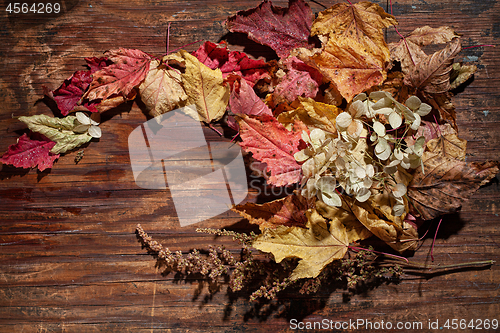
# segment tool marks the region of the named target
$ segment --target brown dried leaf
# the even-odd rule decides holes
[[[411,69],[423,59],[424,59],[428,56],[422,51],[421,47],[426,45],[448,43],[454,38],[459,36],[450,27],[444,26],[437,28],[432,28],[428,26],[424,26],[416,29],[406,37],[398,42],[389,44],[389,47],[391,55],[391,61],[400,61],[403,73],[408,74]]]
[[[408,188],[407,194],[411,201],[412,214],[427,220],[435,218],[441,215],[456,212],[466,200],[468,200],[479,187],[489,182],[498,173],[500,164],[495,161],[490,161],[482,163],[468,163],[461,161],[433,152],[425,151],[422,157],[424,164],[425,174],[419,169],[416,170],[414,177]]]
[[[454,62],[450,80],[451,82],[450,86],[450,90],[453,90],[457,88],[463,84],[470,79],[477,70],[477,67],[474,65],[462,65],[458,63],[455,63]]]
[[[443,49],[421,60],[413,67],[405,78],[404,83],[426,93],[437,94],[449,92],[450,86],[450,75],[454,58],[461,49],[460,40],[456,37]]]

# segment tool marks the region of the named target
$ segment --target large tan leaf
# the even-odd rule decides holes
[[[158,60],[155,59],[151,61],[149,73],[148,71],[145,79],[139,87],[139,91],[141,98],[147,109],[150,116],[155,117],[182,106],[183,102],[188,98],[181,83],[181,73],[177,70],[168,68],[165,64],[160,64]]]
[[[290,276],[292,280],[317,277],[323,268],[334,260],[343,258],[348,248],[348,240],[345,228],[341,222],[337,220],[331,221],[329,230],[325,219],[313,209],[307,212],[308,219],[307,228],[278,226],[276,229],[265,229],[263,233],[259,235],[252,245],[257,249],[273,254],[276,262],[280,262],[286,258],[300,258],[299,263]]]
[[[182,75],[182,80],[185,91],[188,97],[186,101],[186,105],[196,104],[196,112],[190,108],[186,108],[186,112],[192,117],[197,120],[203,121],[207,123],[221,119],[225,112],[229,99],[230,93],[229,86],[224,85],[222,73],[218,68],[213,70],[200,62],[197,58],[182,49],[179,54],[185,61],[186,67],[185,71]]]
[[[406,84],[424,92],[435,94],[445,93],[449,91],[450,87],[450,75],[452,68],[454,58],[461,50],[460,40],[456,37],[443,49],[434,53],[418,62],[409,72],[405,79],[405,84]]]
[[[466,200],[468,200],[477,189],[491,180],[499,172],[499,162],[490,161],[482,163],[467,163],[441,154],[425,151],[422,157],[426,174],[417,169],[413,179],[408,188],[408,197],[412,200],[413,215],[420,216],[426,220],[432,219],[444,214],[456,212]]]
[[[259,225],[262,231],[265,228],[275,228],[280,225],[285,226],[292,226],[305,227],[307,220],[305,212],[308,208],[306,200],[301,196],[295,194],[291,194],[286,197],[262,204],[248,203],[234,206],[231,210],[238,213],[243,217],[247,219],[250,223]]]
[[[342,110],[335,106],[314,101],[314,99],[299,97],[300,105],[297,109],[281,113],[277,118],[279,122],[285,125],[286,127],[291,126],[298,120],[302,121],[306,126],[320,129],[335,134],[337,131],[335,125],[335,119],[338,114],[342,112]]]

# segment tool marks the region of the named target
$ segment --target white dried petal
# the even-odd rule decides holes
[[[389,122],[392,128],[395,129],[401,126],[402,122],[402,117],[396,112],[392,112],[389,116]]]
[[[370,93],[369,98],[372,100],[378,101],[384,98],[387,98],[391,95],[387,92],[383,91],[375,91]]]
[[[412,122],[411,126],[410,126],[412,130],[417,130],[420,126],[421,122],[421,118],[419,114],[418,113],[414,113],[415,120]]]
[[[358,101],[365,101],[367,99],[367,95],[365,93],[361,93],[357,95],[353,98],[353,102]]]
[[[364,168],[360,166],[357,166],[355,169],[355,173],[358,178],[362,178],[366,177],[366,172]]]
[[[75,115],[79,123],[83,125],[91,125],[91,120],[87,115],[82,112],[76,112],[76,114]]]
[[[425,138],[424,136],[420,136],[415,142],[415,143],[412,148],[413,152],[418,156],[422,156],[423,153],[425,149]]]
[[[76,133],[86,133],[88,130],[90,126],[91,125],[85,124],[75,126],[72,130]]]
[[[390,147],[386,139],[382,138],[379,138],[379,140],[376,146],[375,147],[375,152],[376,154],[381,153],[386,150],[389,149],[390,149]]]
[[[371,195],[371,193],[369,189],[365,188],[360,188],[358,192],[356,194],[356,199],[360,202],[364,202],[369,199],[369,198]]]
[[[366,104],[359,100],[357,100],[350,105],[349,110],[350,114],[355,118],[358,118],[362,116],[367,114],[367,109]]]
[[[296,161],[301,162],[307,160],[310,156],[305,153],[305,149],[304,149],[300,151],[295,153],[294,156],[294,157]]]
[[[352,118],[350,114],[346,112],[341,112],[336,118],[336,124],[341,128],[346,128],[351,124],[352,120]]]
[[[420,99],[416,96],[411,96],[406,100],[405,104],[408,108],[415,112],[420,108],[421,104],[422,104]]]
[[[406,194],[407,190],[406,186],[405,185],[401,183],[397,183],[393,190],[393,194],[396,198],[400,198],[404,196]]]
[[[394,112],[394,109],[391,107],[384,107],[377,109],[374,107],[372,107],[375,113],[378,114],[388,115]],[[375,106],[375,105],[376,104],[372,105]]]
[[[326,140],[325,139],[325,133],[323,130],[316,128],[312,130],[310,134],[310,138],[313,145],[318,146],[320,146],[322,141]]]
[[[351,122],[347,129],[348,134],[353,138],[357,140],[360,136],[363,130],[363,125],[361,121],[356,119],[355,120]]]
[[[384,167],[384,172],[388,174],[395,174],[397,170],[397,166],[401,163],[400,162],[399,160],[394,160],[389,163],[389,164]]]
[[[425,116],[431,112],[432,108],[429,104],[423,103],[422,103],[419,108],[416,112],[416,113],[422,117]]]
[[[406,211],[405,212],[405,207],[403,203],[399,203],[398,201],[393,207],[392,212],[394,216],[402,216]]]
[[[100,138],[102,134],[101,130],[98,126],[92,125],[91,125],[88,130],[88,134],[94,138]]]
[[[395,158],[396,158],[396,159],[401,161],[402,160],[404,156],[403,153],[400,148],[396,148],[393,153]]]
[[[386,135],[386,131],[385,126],[381,123],[377,121],[374,121],[373,126],[373,128],[375,132],[378,136],[384,136]],[[372,141],[374,141],[373,139]]]

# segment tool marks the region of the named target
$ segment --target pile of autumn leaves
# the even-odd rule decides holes
[[[382,30],[398,23],[378,5],[367,2],[352,4],[337,4],[315,16],[304,0],[291,0],[288,8],[279,8],[266,1],[255,8],[240,12],[226,20],[228,30],[247,34],[249,38],[274,49],[280,61],[252,60],[243,52],[229,51],[225,44],[206,42],[192,54],[182,50],[159,59],[138,50],[122,49],[108,51],[105,58],[86,58],[90,70],[77,72],[54,91],[45,93],[56,102],[64,119],[39,115],[18,118],[32,131],[30,135],[23,135],[0,160],[18,167],[50,168],[59,154],[73,149],[101,135],[95,115],[139,97],[152,118],[188,104],[197,107],[184,109],[193,117],[208,124],[221,120],[239,133],[240,143],[270,185],[278,187],[300,185],[300,189],[287,197],[263,204],[245,203],[232,209],[260,227],[261,233],[253,243],[253,247],[273,254],[276,262],[293,257],[300,259],[290,279],[316,277],[326,265],[344,256],[350,244],[375,235],[399,252],[416,249],[418,240],[415,219],[431,219],[457,210],[470,195],[498,173],[498,162],[465,163],[466,141],[457,137],[454,108],[451,102],[452,91],[470,78],[477,68],[453,62],[461,48],[459,36],[448,27],[420,27],[399,42],[386,45]],[[441,50],[427,56],[422,48],[431,44],[445,44]]]

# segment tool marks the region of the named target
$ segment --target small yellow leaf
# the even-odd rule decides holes
[[[330,133],[335,134],[337,131],[335,127],[335,118],[342,110],[335,106],[314,101],[314,99],[299,97],[300,107],[291,111],[281,113],[278,117],[278,121],[285,125],[292,125],[296,120],[300,120],[311,129],[318,128]]]
[[[465,156],[467,143],[467,140],[461,139],[455,134],[447,134],[438,137],[427,142],[427,147],[429,151],[434,153],[452,158],[463,161],[465,160]]]

